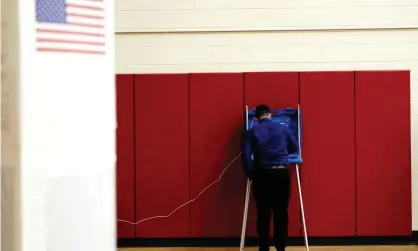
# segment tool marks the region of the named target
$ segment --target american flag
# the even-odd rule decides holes
[[[105,13],[104,0],[36,0],[36,51],[41,52],[70,53],[105,55]]]

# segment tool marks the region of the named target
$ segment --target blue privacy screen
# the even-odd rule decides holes
[[[294,135],[297,141],[300,143],[298,153],[289,155],[289,160],[290,164],[300,164],[304,161],[300,156],[300,150],[302,146],[302,139],[299,140],[299,134],[302,138],[301,125],[301,121],[300,110],[291,108],[287,108],[285,109],[280,109],[272,110],[272,121],[279,123],[286,126],[290,128]],[[253,109],[248,111],[247,117],[248,125],[247,127],[249,128],[258,122],[255,119],[255,109]]]

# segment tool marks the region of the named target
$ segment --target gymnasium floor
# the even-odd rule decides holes
[[[411,245],[409,246],[332,246],[320,247],[318,246],[310,247],[310,250],[315,251],[418,251],[418,245]],[[195,247],[191,248],[122,248],[117,251],[239,251],[239,247],[233,248],[227,247],[229,248],[206,248]],[[305,247],[289,247],[286,251],[305,251]],[[245,251],[257,251],[257,248],[246,248]],[[270,251],[275,251],[274,247]]]

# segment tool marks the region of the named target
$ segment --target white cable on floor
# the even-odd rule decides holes
[[[167,218],[174,214],[177,211],[187,205],[195,201],[207,190],[212,186],[217,183],[221,180],[224,174],[235,161],[241,156],[241,151],[237,156],[233,158],[231,162],[227,165],[221,173],[218,179],[213,182],[210,184],[200,192],[197,196],[190,200],[182,204],[176,208],[169,214],[168,215],[156,216],[145,218],[136,222],[126,221],[128,220],[117,219],[118,222],[122,222],[127,223],[132,225],[136,225],[149,220],[161,218]],[[250,128],[253,124],[255,120],[254,118],[251,123]]]
[[[125,220],[117,219],[118,222],[124,222],[132,225],[136,225],[153,219],[162,218],[167,218],[174,214],[177,211],[187,205],[195,201],[207,190],[212,186],[217,183],[221,180],[224,174],[235,161],[241,156],[241,151],[236,157],[232,159],[232,160],[224,169],[217,180],[216,180],[210,184],[200,192],[197,196],[174,209],[170,214],[166,215],[158,216],[154,216],[146,218],[143,219],[136,222],[132,222]]]
[[[229,163],[224,169],[218,179],[211,183],[206,187],[192,199],[188,201],[187,201],[176,208],[170,213],[166,215],[162,215],[154,216],[143,219],[136,222],[132,222],[130,221],[117,219],[117,221],[122,222],[124,222],[132,225],[136,225],[143,222],[155,219],[166,218],[170,217],[172,215],[183,207],[197,200],[200,196],[201,195],[212,186],[221,181],[222,177],[224,174],[235,161],[241,156],[241,151],[236,157],[232,159]],[[251,122],[250,129],[253,125],[255,120],[255,117]],[[248,124],[248,120],[246,123]]]

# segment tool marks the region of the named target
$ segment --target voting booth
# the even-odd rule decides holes
[[[299,146],[298,152],[293,154],[289,154],[289,164],[302,164],[303,160],[300,153],[302,146],[302,141],[301,118],[301,113],[300,109],[288,108],[284,109],[272,109],[272,122],[279,123],[287,127],[289,127],[298,142]],[[246,112],[246,124],[247,122],[246,129],[250,128],[257,123],[255,116],[255,109],[251,109]]]
[[[289,154],[288,159],[290,164],[296,165],[296,173],[297,179],[302,221],[306,250],[309,251],[309,247],[305,216],[302,195],[300,177],[299,168],[299,164],[303,163],[302,155],[301,151],[302,147],[302,133],[301,112],[300,108],[296,109],[292,108],[287,108],[283,109],[274,109],[271,111],[272,115],[272,121],[275,123],[279,123],[287,127],[289,127],[298,142],[298,149],[297,153]],[[244,211],[242,229],[241,236],[240,251],[244,251],[245,237],[247,221],[248,210],[250,189],[251,185],[251,181],[247,179],[246,196],[244,207]],[[255,109],[251,109],[249,110],[246,106],[246,112],[245,117],[247,130],[256,124],[257,124],[257,120],[255,118]]]

